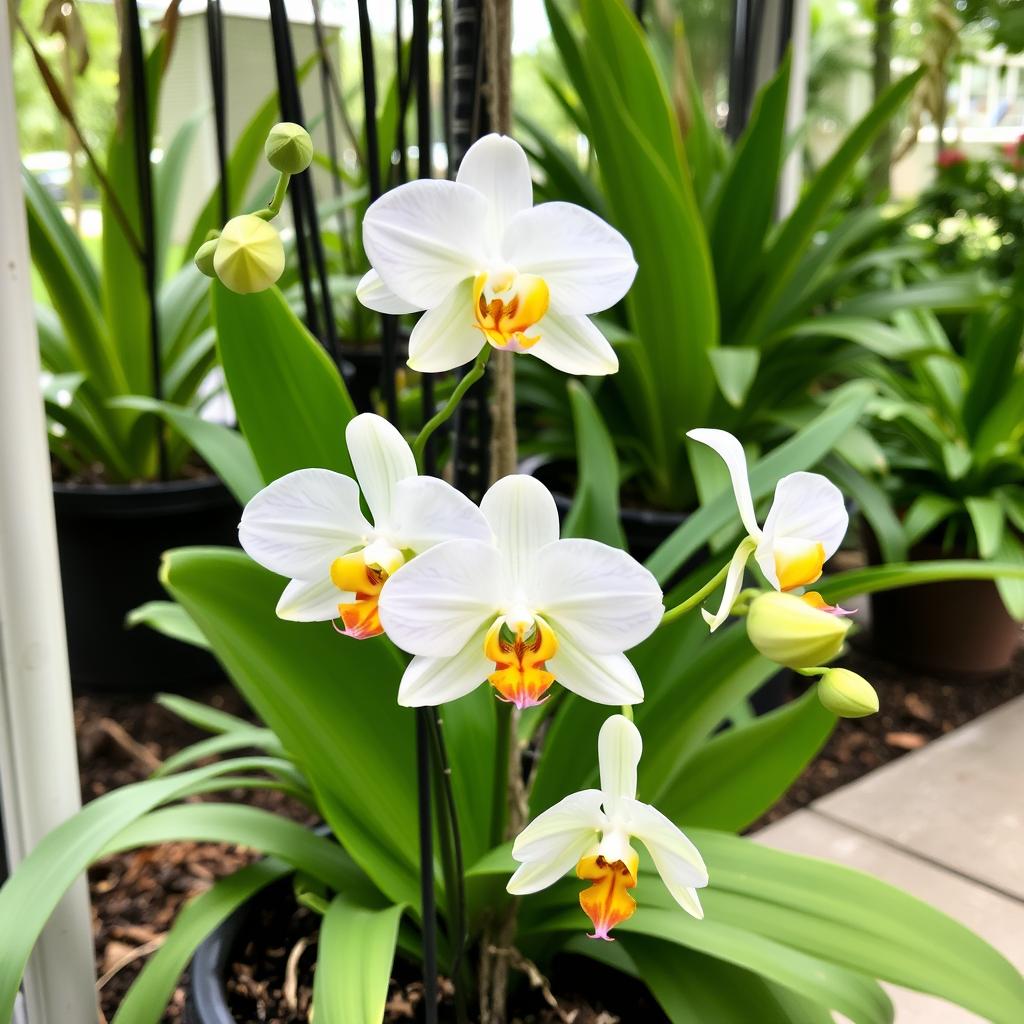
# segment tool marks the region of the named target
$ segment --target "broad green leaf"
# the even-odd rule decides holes
[[[994,296],[993,287],[979,272],[955,275],[946,275],[935,280],[912,283],[904,288],[863,294],[847,300],[839,306],[839,313],[844,316],[884,318],[898,311],[917,308],[947,311],[960,311],[976,309]]]
[[[159,1024],[179,982],[197,947],[239,907],[269,885],[294,871],[292,865],[266,857],[216,882],[213,886],[186,904],[181,911],[162,945],[145,966],[125,996],[112,1020],[112,1024]]]
[[[824,314],[786,327],[768,340],[772,345],[789,339],[807,337],[838,338],[852,342],[886,358],[893,359],[908,358],[929,350],[919,338],[910,337],[879,320],[868,316],[856,316],[845,313]]]
[[[924,493],[915,498],[907,512],[903,523],[908,545],[913,546],[928,535],[940,524],[958,512],[958,506],[949,498],[938,494]]]
[[[641,934],[632,934],[619,940],[639,967],[638,972],[673,1024],[777,1024],[833,1024],[833,1018],[826,1006],[811,1001],[790,990],[773,984],[760,975],[707,955]]]
[[[125,619],[126,626],[133,627],[144,625],[168,637],[205,649],[209,646],[201,631],[183,608],[174,602],[155,600],[143,604],[128,613]]]
[[[197,133],[207,115],[207,110],[201,107],[182,123],[164,152],[162,158],[152,169],[154,191],[157,269],[156,280],[162,282],[165,274],[167,257],[173,246],[173,234],[180,196]]]
[[[413,712],[398,706],[395,697],[404,661],[386,639],[360,641],[336,634],[329,623],[297,624],[278,619],[274,610],[285,581],[260,568],[239,551],[193,548],[167,554],[161,580],[198,625],[238,689],[280,739],[308,779],[335,835],[376,884],[394,901],[419,906]]]
[[[753,822],[774,805],[824,744],[835,725],[835,716],[822,708],[813,685],[801,698],[755,719],[748,724],[730,729],[713,737],[687,762],[658,800],[659,810],[682,824],[738,832]]]
[[[1020,355],[1024,320],[1024,310],[1016,305],[998,306],[990,315],[976,317],[969,330],[969,381],[962,408],[964,424],[969,436],[973,439],[986,416],[997,405],[1015,378],[1015,372]]]
[[[568,389],[576,435],[578,478],[576,494],[562,530],[563,537],[586,537],[620,548],[626,548],[626,540],[619,517],[619,478],[618,461],[612,439],[594,401],[585,387],[575,380],[569,380]]]
[[[897,562],[907,559],[909,545],[901,523],[885,490],[870,477],[864,475],[841,459],[832,457],[828,460],[827,467],[828,474],[844,493],[856,501],[860,512],[872,529],[885,562]]]
[[[314,984],[314,1010],[318,1024],[375,1024],[383,1019],[403,908],[395,906],[382,910],[367,909],[343,895],[334,897],[322,922],[318,947],[318,961]]]
[[[812,468],[836,443],[846,430],[858,420],[871,394],[870,387],[854,386],[845,391],[805,427],[751,467],[750,478],[752,493],[755,501],[772,492],[778,479],[788,473]],[[662,584],[692,555],[716,533],[731,522],[739,522],[732,493],[725,493],[690,516],[647,560],[647,566]]]
[[[275,757],[285,757],[285,751],[271,730],[253,726],[246,729],[239,729],[209,737],[179,751],[167,758],[154,773],[152,777],[161,777],[183,770],[204,759],[251,748]]]
[[[1005,515],[1002,506],[996,497],[970,497],[963,500],[973,526],[980,556],[986,559],[995,558],[1001,544],[1005,522]]]
[[[265,483],[248,443],[237,431],[222,424],[207,420],[189,409],[150,398],[133,396],[117,400],[112,404],[161,416],[176,429],[213,469],[238,502],[243,507]]]
[[[356,413],[341,376],[323,349],[300,322],[277,289],[241,296],[215,283],[214,310],[221,363],[241,427],[264,480],[268,482],[299,468],[319,467],[353,475],[344,437],[345,426]]]
[[[21,863],[0,889],[0,922],[17,922],[17,928],[6,928],[4,942],[0,948],[0,1020],[10,1020],[22,976],[31,951],[54,908],[72,883],[115,837],[136,820],[161,804],[189,795],[204,783],[245,767],[262,768],[266,759],[255,758],[208,766],[165,779],[149,780],[121,788],[98,798],[46,835]]]
[[[1024,574],[1013,578],[1002,574],[996,578],[996,585],[1010,615],[1019,621],[1024,620]],[[1020,569],[1024,569],[1024,546],[1012,530],[1004,529],[998,546],[992,556],[1001,563],[1013,565]]]
[[[736,408],[741,407],[755,379],[760,362],[761,355],[759,349],[743,346],[720,346],[710,350],[709,356],[719,389],[729,404]]]
[[[237,730],[246,730],[252,728],[252,723],[221,710],[175,694],[157,694],[156,702],[184,720],[204,731],[216,734],[228,733]]]
[[[725,337],[731,337],[731,328],[739,318],[749,291],[755,283],[767,232],[775,212],[776,192],[785,136],[790,60],[788,53],[775,75],[758,95],[746,127],[736,146],[709,218],[709,239]],[[724,387],[723,392],[732,405],[740,405]]]

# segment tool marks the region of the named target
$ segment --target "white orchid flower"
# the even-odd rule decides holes
[[[607,718],[599,734],[600,788],[573,793],[536,817],[516,838],[511,852],[520,865],[506,886],[512,895],[527,895],[551,886],[575,865],[577,876],[592,884],[580,894],[580,904],[595,926],[591,938],[610,940],[610,930],[633,915],[637,903],[629,892],[638,883],[638,855],[629,841],[636,837],[646,848],[668,891],[683,909],[698,919],[704,916],[696,890],[708,885],[708,872],[697,849],[681,830],[657,809],[636,799],[637,768],[642,752],[642,738],[635,725],[621,714]]]
[[[426,310],[410,336],[408,365],[416,371],[437,372],[449,370],[473,360],[486,342],[499,349],[530,353],[558,369],[571,374],[602,375],[617,371],[618,360],[608,341],[586,316],[609,308],[625,295],[637,271],[630,246],[620,234],[594,214],[572,203],[552,202],[533,207],[531,173],[524,149],[510,138],[492,133],[476,142],[464,156],[456,180],[416,180],[389,191],[370,206],[363,221],[363,243],[373,269],[361,281],[356,295],[368,308],[393,314]]]
[[[715,429],[693,429],[686,436],[712,448],[727,465],[740,517],[749,535],[738,547],[731,561],[719,610],[713,616],[701,609],[713,632],[726,619],[741,589],[746,562],[752,554],[766,580],[777,591],[788,591],[812,584],[820,578],[824,564],[837,550],[848,528],[848,516],[842,492],[821,474],[802,472],[789,474],[778,481],[772,504],[763,527],[758,527],[749,482],[745,453],[738,439],[726,431]],[[814,607],[826,607],[817,595],[807,595]]]
[[[347,445],[357,480],[326,469],[301,469],[288,474],[268,485],[246,504],[239,528],[240,543],[250,557],[266,568],[290,579],[277,606],[278,617],[295,621],[320,621],[341,618],[345,634],[362,639],[381,633],[377,601],[386,581],[414,555],[458,536],[488,542],[492,534],[478,507],[440,478],[418,476],[413,452],[398,430],[385,419],[368,413],[353,417],[346,429]],[[374,520],[372,524],[362,515],[359,489]]]
[[[417,558],[389,583],[381,597],[380,618],[391,641],[415,656],[403,675],[397,700],[405,706],[436,705],[459,698],[487,680],[501,698],[521,708],[540,703],[554,681],[589,700],[608,705],[634,704],[644,698],[639,676],[623,652],[641,642],[656,628],[663,614],[661,591],[653,576],[625,552],[591,540],[560,538],[556,504],[545,486],[531,477],[512,475],[501,479],[486,492],[480,507],[495,537],[495,543],[461,540],[441,544]]]

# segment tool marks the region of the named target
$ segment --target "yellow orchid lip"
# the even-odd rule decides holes
[[[787,591],[812,584],[821,577],[826,556],[824,546],[818,541],[787,538],[776,542],[774,550],[774,562],[780,590]]]
[[[636,886],[638,878],[638,855],[629,847],[626,861],[621,860],[609,861],[601,854],[586,856],[579,861],[576,871],[578,877],[592,883],[589,888],[580,893],[579,899],[581,907],[591,920],[595,931],[587,937],[609,941],[615,941],[609,934],[611,929],[631,917],[636,910],[636,901],[628,891]]]
[[[557,641],[551,628],[538,617],[529,624],[520,622],[512,628],[506,618],[500,618],[491,627],[485,640],[484,651],[486,658],[495,664],[495,671],[487,677],[501,700],[513,704],[520,710],[542,703],[556,677],[546,669],[546,663],[557,651]]]
[[[355,595],[355,601],[338,603],[339,615],[345,628],[339,632],[357,639],[366,639],[383,634],[378,605],[380,592],[390,573],[380,565],[366,563],[365,549],[335,558],[330,569],[331,580],[338,589]]]
[[[525,333],[540,321],[547,311],[550,299],[548,286],[542,278],[528,274],[518,274],[507,269],[499,272],[481,273],[475,277],[473,292],[473,304],[476,326],[494,347],[519,352],[527,351],[541,339],[539,334],[529,335]]]

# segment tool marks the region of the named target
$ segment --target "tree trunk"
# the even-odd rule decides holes
[[[891,83],[893,0],[875,0],[875,31],[873,41],[872,94],[876,104]],[[893,128],[891,121],[877,136],[871,148],[871,171],[869,180],[870,192],[875,195],[888,192],[890,185],[890,174],[894,142]]]

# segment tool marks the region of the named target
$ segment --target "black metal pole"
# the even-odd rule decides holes
[[[227,151],[226,91],[222,12],[220,0],[207,0],[206,22],[209,64],[213,102],[218,167],[220,179],[219,203],[220,224],[226,223],[230,216],[230,196],[229,169]]]
[[[748,31],[750,0],[734,0],[732,35],[730,55],[728,91],[728,112],[726,124],[726,133],[732,141],[738,139],[744,128],[746,114],[745,107],[747,92],[747,79],[749,74]]]
[[[149,93],[146,75],[146,65],[137,0],[125,0],[126,35],[132,91],[131,99],[138,198],[138,208],[142,263],[148,310],[149,341],[153,395],[159,401],[163,396],[163,374],[156,272],[155,216],[153,194],[151,160],[152,135],[149,112]],[[155,422],[159,474],[161,481],[168,478],[167,452],[162,419],[154,416]]]

